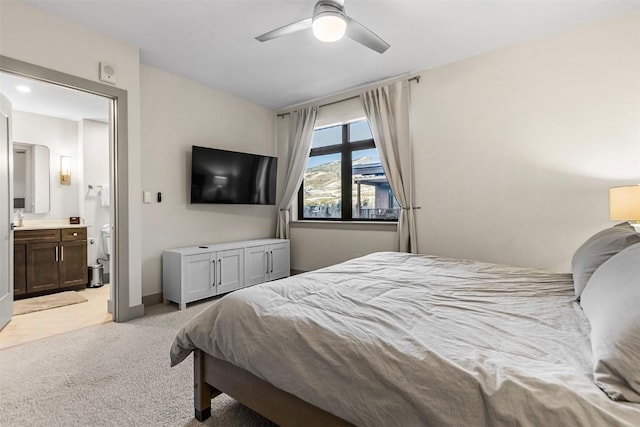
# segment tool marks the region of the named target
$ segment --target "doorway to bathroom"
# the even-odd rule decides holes
[[[14,275],[13,315],[10,322],[0,332],[0,349],[41,338],[113,320],[108,310],[113,273],[112,256],[113,206],[112,187],[114,166],[112,152],[112,99],[23,76],[0,71],[0,91],[10,100],[12,107],[13,195],[14,251],[13,255]]]

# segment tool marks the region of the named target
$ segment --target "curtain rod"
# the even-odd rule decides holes
[[[355,95],[347,98],[331,102],[324,104],[318,106],[318,108],[325,107],[339,103],[354,99],[359,98],[359,95]],[[415,81],[420,84],[420,75],[409,78],[407,81],[412,82],[410,81]],[[286,113],[280,113],[276,116],[283,119],[286,115],[290,115],[290,112],[284,112]]]

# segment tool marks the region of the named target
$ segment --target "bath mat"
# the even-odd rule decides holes
[[[87,302],[87,299],[75,291],[67,291],[63,292],[37,297],[18,300],[14,302],[14,316],[34,312],[85,302]]]

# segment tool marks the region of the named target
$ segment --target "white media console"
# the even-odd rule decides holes
[[[261,239],[255,240],[203,245],[163,251],[162,265],[163,273],[163,300],[178,303],[180,310],[184,309],[187,303],[261,283],[290,276],[290,242],[286,239]]]

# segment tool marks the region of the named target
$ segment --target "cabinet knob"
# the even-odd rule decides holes
[[[78,233],[77,232],[73,232],[72,234],[74,237],[78,235]]]

